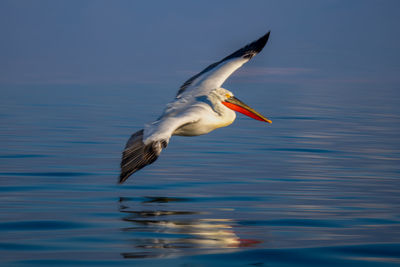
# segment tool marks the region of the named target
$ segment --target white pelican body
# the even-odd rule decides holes
[[[168,145],[171,135],[190,136],[194,136],[206,134],[215,129],[230,125],[236,118],[235,110],[258,120],[270,123],[272,122],[233,96],[233,93],[221,87],[224,81],[236,70],[262,50],[266,43],[269,37],[269,32],[264,36],[221,60],[209,66],[201,72],[191,78],[182,85],[176,98],[168,104],[164,112],[158,120],[145,126],[144,129],[134,133],[128,141],[124,150],[121,165],[120,183],[123,183],[130,175],[156,160],[161,152]]]
[[[222,88],[218,88],[210,92],[211,93],[206,97],[196,97],[192,95],[188,95],[170,103],[159,120],[145,127],[144,132],[144,143],[160,139],[166,139],[168,140],[171,135],[194,136],[206,134],[215,129],[218,128],[230,125],[235,120],[236,116],[234,111],[224,106],[219,98],[219,95],[233,95],[227,90]]]

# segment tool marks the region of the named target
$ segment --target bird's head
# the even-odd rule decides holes
[[[232,92],[223,88],[219,88],[214,90],[214,92],[213,92],[220,102],[226,107],[230,109],[241,113],[252,118],[257,120],[262,121],[269,123],[272,123],[272,121],[262,115],[235,97]]]

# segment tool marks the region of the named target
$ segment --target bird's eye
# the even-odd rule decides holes
[[[225,96],[228,98],[232,97],[231,96],[231,95],[227,93]]]

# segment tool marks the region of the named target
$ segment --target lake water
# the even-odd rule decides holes
[[[156,162],[135,174],[123,185],[117,185],[120,155],[128,137],[161,114],[164,105],[174,97],[176,85],[153,84],[124,86],[44,85],[1,86],[0,105],[0,265],[9,266],[47,265],[52,266],[74,265],[217,266],[353,265],[366,266],[400,265],[400,93],[394,87],[367,89],[357,84],[333,90],[298,88],[294,86],[237,83],[227,86],[239,98],[272,120],[271,126],[240,115],[233,125],[199,137],[173,137],[169,145]]]

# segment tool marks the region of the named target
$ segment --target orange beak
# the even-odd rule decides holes
[[[239,112],[256,120],[263,121],[268,123],[272,123],[272,121],[268,119],[247,105],[235,97],[233,96],[228,98],[224,101],[221,103],[223,104],[227,107],[235,111]]]

